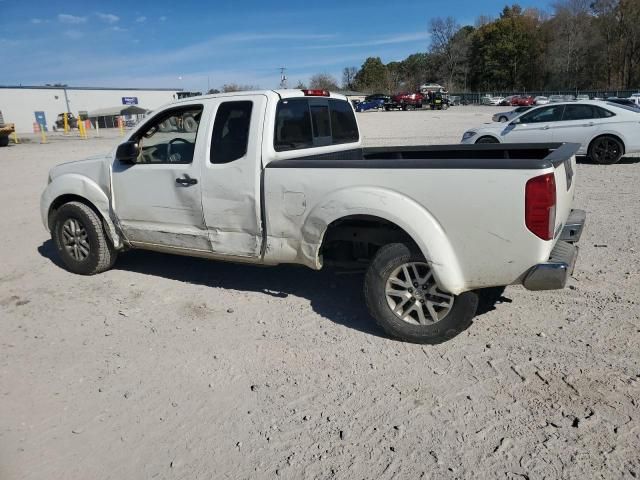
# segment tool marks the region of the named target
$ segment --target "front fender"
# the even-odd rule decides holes
[[[310,267],[318,269],[322,267],[319,252],[327,228],[331,223],[344,217],[356,215],[369,215],[389,221],[401,228],[413,239],[432,268],[439,286],[446,291],[456,294],[462,293],[465,284],[457,257],[441,225],[428,210],[410,198],[397,191],[382,188],[366,187],[351,187],[335,191],[323,198],[322,202],[314,206],[306,217],[301,229],[302,237],[299,253]]]
[[[89,178],[83,175],[69,173],[57,176],[52,181],[45,189],[41,197],[41,214],[43,223],[46,229],[49,230],[49,213],[52,205],[56,199],[64,195],[74,195],[83,198],[94,206],[99,212],[102,217],[106,227],[107,233],[116,248],[122,248],[122,240],[119,235],[111,218],[110,211],[110,203],[107,194],[100,188],[98,184]]]

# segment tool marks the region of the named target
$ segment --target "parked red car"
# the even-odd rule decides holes
[[[512,105],[523,106],[530,106],[534,105],[534,97],[532,96],[521,96],[516,99],[515,99],[517,103],[516,103]]]

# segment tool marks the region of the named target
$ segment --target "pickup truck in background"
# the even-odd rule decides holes
[[[160,108],[111,153],[53,167],[41,199],[42,219],[66,268],[78,274],[95,274],[111,268],[119,251],[136,248],[252,264],[299,264],[317,270],[328,264],[365,266],[364,297],[372,317],[391,335],[411,342],[432,343],[443,341],[466,329],[475,314],[480,290],[520,283],[532,290],[563,288],[574,266],[585,213],[571,209],[575,186],[575,144],[410,146],[363,148],[353,108],[345,97],[320,90],[272,90],[191,97]],[[195,129],[178,128],[188,118],[196,123]]]
[[[390,101],[385,103],[384,107],[386,111],[397,109],[405,110],[416,109],[421,109],[423,105],[424,95],[419,92],[403,92],[392,96]]]

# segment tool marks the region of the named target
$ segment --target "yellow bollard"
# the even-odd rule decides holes
[[[122,137],[125,135],[124,126],[124,121],[122,117],[123,116],[120,116],[118,121],[120,130],[120,133]]]
[[[69,127],[68,119],[68,115],[66,111],[63,115],[64,134],[64,135],[68,135],[70,130]]]
[[[44,125],[42,125],[40,126],[41,138],[41,144],[45,144],[48,143],[47,138],[45,131]]]
[[[79,134],[81,139],[86,139],[87,137],[86,132],[83,121],[79,120],[78,123]]]
[[[17,132],[14,131],[13,134],[12,132],[14,144],[18,144],[20,143],[19,139],[17,135]]]

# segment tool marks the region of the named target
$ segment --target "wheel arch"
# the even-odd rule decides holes
[[[95,182],[84,176],[73,174],[66,174],[53,179],[41,197],[41,210],[43,222],[48,231],[52,228],[51,223],[56,211],[64,204],[74,200],[86,205],[100,216],[106,233],[116,250],[122,248],[123,242],[110,215],[110,203],[108,197]]]
[[[592,146],[595,141],[600,138],[605,137],[612,137],[619,141],[622,144],[623,156],[626,151],[626,146],[625,142],[621,136],[617,133],[603,132],[598,132],[598,134],[591,139],[588,144],[587,150],[587,154],[589,154]]]
[[[414,200],[399,192],[375,187],[354,187],[334,192],[313,208],[305,220],[301,228],[302,240],[299,252],[300,260],[312,268],[318,269],[322,268],[322,248],[330,228],[334,228],[337,222],[342,222],[354,219],[379,222],[397,229],[398,233],[414,243],[432,267],[436,278],[441,288],[455,294],[461,293],[465,287],[458,259],[442,226],[428,210]]]

